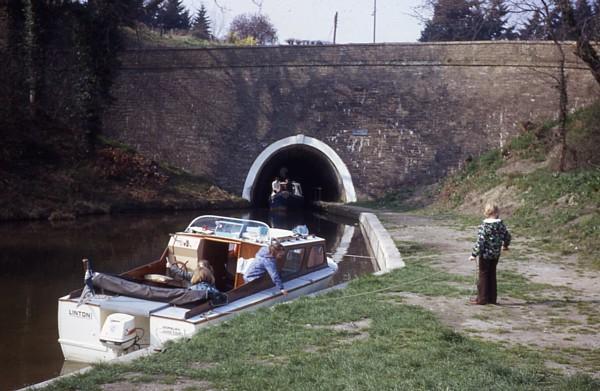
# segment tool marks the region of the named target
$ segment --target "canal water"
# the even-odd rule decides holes
[[[0,390],[10,390],[39,382],[56,376],[66,369],[74,370],[83,365],[72,363],[65,363],[58,343],[57,318],[57,299],[75,289],[82,287],[83,275],[81,259],[85,257],[92,259],[96,271],[119,273],[158,258],[166,246],[169,233],[183,230],[194,217],[203,214],[214,214],[265,221],[272,227],[289,228],[306,223],[310,232],[327,239],[327,252],[340,264],[334,283],[341,283],[361,274],[374,272],[374,267],[356,221],[308,212],[288,215],[272,215],[266,210],[209,212],[185,211],[174,213],[135,214],[81,218],[73,222],[17,222],[0,224],[0,308],[2,323],[0,337],[0,364],[3,372],[0,378]]]

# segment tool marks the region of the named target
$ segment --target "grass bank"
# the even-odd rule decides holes
[[[568,138],[567,171],[561,172],[556,170],[557,161],[556,128],[554,123],[530,125],[518,136],[512,139],[504,149],[492,150],[469,162],[463,168],[434,188],[405,190],[388,194],[380,199],[362,205],[399,211],[415,210],[425,208],[419,212],[452,214],[467,224],[474,225],[480,219],[484,203],[488,200],[495,200],[502,208],[502,215],[517,235],[534,237],[541,248],[567,255],[571,254],[578,255],[585,265],[600,268],[600,177],[600,155],[595,150],[600,142],[600,102],[570,115],[568,123]]]
[[[433,314],[421,308],[404,304],[402,294],[408,291],[428,295],[462,295],[466,292],[455,283],[465,283],[462,277],[436,271],[423,263],[421,257],[435,258],[435,253],[424,251],[413,243],[399,242],[407,258],[406,268],[381,276],[365,276],[351,282],[346,289],[239,316],[228,322],[205,330],[190,339],[169,344],[164,352],[124,365],[100,365],[88,373],[59,381],[46,390],[100,389],[101,385],[109,383],[113,389],[130,389],[135,386],[142,388],[149,383],[192,390],[212,389],[375,390],[402,389],[418,390],[477,389],[516,390],[591,390],[600,388],[600,383],[586,376],[563,376],[546,368],[544,355],[524,348],[510,349],[498,344],[472,339],[441,324]],[[514,290],[525,292],[531,288],[517,282]]]

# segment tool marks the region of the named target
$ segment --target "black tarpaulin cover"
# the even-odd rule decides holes
[[[153,300],[168,302],[175,305],[182,305],[208,299],[208,291],[205,289],[193,290],[181,288],[169,288],[157,287],[131,281],[125,279],[120,277],[103,273],[94,273],[92,281],[94,286],[114,293],[142,299]]]

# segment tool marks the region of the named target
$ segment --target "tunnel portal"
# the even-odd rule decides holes
[[[319,151],[313,148],[301,144],[282,149],[273,154],[258,173],[253,189],[252,202],[255,206],[262,207],[268,206],[268,198],[271,192],[271,184],[275,177],[279,175],[282,168],[287,169],[287,177],[301,184],[306,203],[309,204],[316,200],[336,202],[341,201],[342,185],[334,167],[327,157]]]

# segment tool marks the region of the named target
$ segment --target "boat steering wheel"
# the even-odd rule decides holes
[[[171,265],[173,265],[177,268],[181,270],[182,272],[186,274],[188,273],[187,262],[185,262],[174,260],[175,261],[171,262]]]

